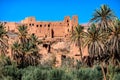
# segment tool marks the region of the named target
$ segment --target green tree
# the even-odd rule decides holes
[[[21,45],[17,40],[16,43],[15,41],[11,47],[12,51],[13,60],[16,60],[17,64],[20,64],[20,59],[22,54],[21,51]]]
[[[118,64],[120,60],[119,58],[120,58],[119,54],[120,56],[120,20],[117,19],[113,21],[110,27],[109,38],[108,43],[106,45],[108,50],[112,57],[112,62],[114,66],[115,64],[116,60]]]
[[[108,34],[107,33],[103,33],[98,27],[97,29],[95,24],[92,24],[88,30],[89,31],[85,32],[83,37],[84,39],[84,47],[87,46],[88,46],[88,51],[91,57],[94,58],[95,54],[96,55],[102,56],[100,55],[104,54],[104,45],[106,41],[108,38]],[[101,60],[98,56],[99,60],[98,62],[101,64],[101,67],[103,74],[105,80],[106,80],[106,76],[104,71],[103,62],[102,60],[101,62]],[[92,63],[91,61],[92,65],[94,63],[94,59]]]
[[[25,58],[29,66],[30,65],[34,65],[38,64],[39,60],[41,56],[39,53],[39,50],[38,45],[39,45],[41,41],[33,34],[28,38],[28,39],[26,43],[25,42],[25,46],[23,50],[22,48],[22,52],[26,53],[25,54]]]
[[[7,53],[8,46],[7,33],[3,24],[0,24],[0,53],[4,55]]]
[[[88,51],[91,56],[98,55],[100,55],[104,53],[104,45],[106,41],[108,38],[108,34],[107,33],[103,33],[98,27],[97,29],[95,24],[92,24],[88,30],[86,31],[88,32],[84,32],[84,37],[83,35],[84,42],[83,46],[85,47],[88,46]]]
[[[84,27],[80,25],[77,26],[77,28],[76,26],[74,30],[71,34],[71,41],[76,43],[79,48],[81,60],[81,62],[83,57],[82,50],[82,46],[81,41],[82,43],[82,36],[84,35],[82,35],[84,31],[83,32],[84,28]]]
[[[109,7],[110,6],[105,5],[101,5],[100,9],[96,9],[93,15],[93,18],[90,20],[91,22],[94,21],[96,22],[101,25],[99,26],[102,30],[107,31],[109,29],[108,26],[110,22],[113,22],[111,21],[115,19],[115,16],[113,12]]]
[[[24,46],[24,44],[27,40],[28,33],[27,30],[27,26],[21,25],[23,26],[19,26],[18,29],[19,32],[18,33],[21,44]]]
[[[42,42],[33,34],[29,36],[27,31],[27,27],[25,26],[19,26],[18,30],[19,32],[19,38],[20,40],[14,43],[12,47],[12,53],[13,51],[12,55],[13,53],[13,59],[16,60],[19,65],[19,67],[22,67],[23,68],[30,65],[37,65],[41,56],[40,57],[38,45],[39,44]]]

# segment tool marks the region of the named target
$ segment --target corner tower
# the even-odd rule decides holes
[[[65,16],[64,21],[66,26],[69,27],[70,23],[70,16]]]
[[[78,16],[72,16],[72,26],[75,27],[78,25]]]

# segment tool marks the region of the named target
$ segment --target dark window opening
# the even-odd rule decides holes
[[[31,24],[28,25],[31,26]]]
[[[65,59],[67,57],[64,55],[62,55],[62,59]]]
[[[35,33],[32,33],[32,35],[35,35]]]
[[[42,27],[42,25],[39,26]]]
[[[68,25],[69,27],[69,24]]]
[[[69,22],[69,20],[66,21]]]
[[[43,44],[43,47],[47,48],[48,46],[48,44]]]
[[[31,25],[34,26],[34,24]]]
[[[35,26],[38,27],[38,25]]]
[[[54,38],[54,32],[52,28],[51,33],[51,38]]]
[[[68,31],[69,33],[69,28]]]
[[[50,27],[50,24],[48,24],[48,27]]]

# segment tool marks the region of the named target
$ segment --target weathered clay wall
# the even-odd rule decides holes
[[[24,19],[26,20],[22,20],[21,23],[27,25],[29,30],[30,35],[31,34],[34,33],[35,34],[39,37],[48,37],[52,38],[57,37],[67,37],[69,34],[71,30],[72,32],[73,27],[74,27],[78,25],[78,17],[77,16],[73,16],[71,20],[69,16],[66,16],[63,21],[50,22],[42,21],[36,21],[34,17],[29,17]]]
[[[11,22],[7,22],[5,26],[6,26],[6,29],[7,31],[18,32],[17,29],[19,25],[24,25],[28,26],[28,33],[30,34],[34,33],[35,34],[39,37],[44,37],[48,38],[47,37],[51,38],[60,37],[68,37],[69,33],[73,30],[74,27],[78,25],[78,18],[77,16],[73,16],[71,20],[69,16],[65,16],[64,20],[62,21],[57,21],[53,22],[49,21],[50,22],[44,21],[36,21],[35,17],[28,17],[23,20],[19,23]]]

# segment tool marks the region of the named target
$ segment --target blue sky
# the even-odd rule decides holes
[[[93,13],[94,13],[94,10],[99,8],[101,6],[99,5],[105,4],[109,5],[110,8],[114,11],[115,15],[119,17],[120,19],[120,1],[118,0],[0,0],[0,21],[13,21],[18,22],[26,17],[31,16],[35,16],[37,20],[42,21],[60,21],[64,19],[64,16],[68,16],[72,17],[72,15],[78,15],[79,19],[79,23],[84,23],[88,22],[91,18]]]

